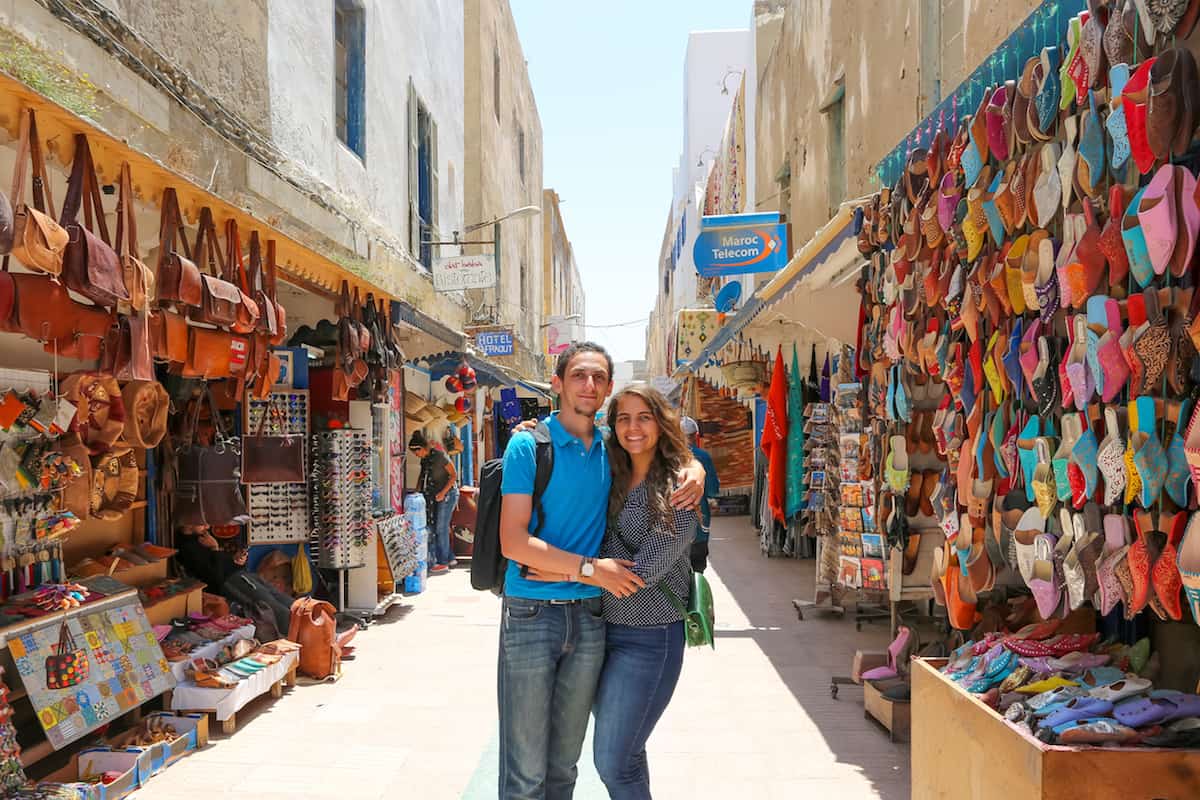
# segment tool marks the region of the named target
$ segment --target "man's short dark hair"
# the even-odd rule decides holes
[[[572,358],[581,353],[593,352],[602,355],[607,363],[609,379],[613,378],[613,360],[605,348],[599,344],[589,341],[572,343],[566,350],[559,354],[556,364],[555,373],[560,379],[565,379],[568,366]]]
[[[408,445],[408,449],[412,451],[429,448],[429,444],[424,434],[421,430],[415,430],[411,436]]]

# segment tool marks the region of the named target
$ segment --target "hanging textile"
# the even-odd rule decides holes
[[[830,379],[831,375],[831,367],[830,354],[827,352],[821,374],[820,395],[821,402],[832,402],[831,383]]]
[[[788,406],[788,418],[789,422],[787,446],[786,503],[785,511],[788,519],[794,518],[803,510],[806,488],[804,478],[804,427],[802,423],[804,404],[803,389],[796,345],[793,343],[792,363],[789,383]]]
[[[820,383],[817,368],[817,354],[815,342],[811,347],[809,369],[806,388],[808,392],[814,395],[818,395],[819,401]]]
[[[768,500],[772,515],[779,522],[785,522],[784,510],[786,489],[788,421],[787,416],[788,394],[786,369],[783,360],[782,347],[778,347],[768,395],[767,409],[760,446],[768,461]]]

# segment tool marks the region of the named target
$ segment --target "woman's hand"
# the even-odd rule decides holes
[[[514,435],[521,432],[532,432],[536,427],[539,421],[535,420],[525,420],[518,423],[511,429],[511,433]]]
[[[691,463],[680,470],[676,477],[677,487],[671,496],[670,501],[673,508],[699,510],[699,505],[704,496],[705,477],[706,473],[703,467],[697,460],[693,459]]]

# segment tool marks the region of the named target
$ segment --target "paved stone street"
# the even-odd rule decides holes
[[[211,746],[169,768],[135,796],[141,800],[185,800],[222,797],[286,798],[290,800],[404,798],[496,798],[496,721],[494,679],[498,600],[470,589],[465,569],[448,576],[430,579],[430,590],[358,636],[358,657],[344,665],[344,676],[337,684],[301,685],[273,704],[268,700],[249,707],[232,738],[214,734]],[[888,633],[876,624],[856,634],[853,621],[810,615],[798,623],[789,599],[812,596],[813,562],[762,559],[747,517],[715,518],[710,571],[717,607],[719,633],[716,652],[689,652],[674,701],[649,743],[656,798],[743,798],[747,800],[816,797],[908,799],[908,747],[890,744],[883,729],[863,717],[860,692],[851,686],[834,701],[828,691],[830,674],[847,674],[855,647],[884,649]],[[590,763],[590,741],[581,762],[580,800],[606,797]]]

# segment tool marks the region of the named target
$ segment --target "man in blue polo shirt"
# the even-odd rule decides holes
[[[574,344],[559,357],[552,383],[561,407],[548,421],[554,456],[553,472],[540,504],[545,517],[540,537],[531,536],[532,496],[536,464],[536,444],[529,432],[516,433],[506,447],[502,487],[501,544],[509,563],[506,576],[498,670],[500,733],[499,797],[503,800],[569,800],[573,794],[579,757],[605,653],[605,628],[601,613],[601,590],[623,597],[645,585],[623,561],[596,558],[605,533],[611,475],[603,438],[594,423],[595,415],[611,391],[612,360],[601,346],[587,342]],[[703,494],[704,470],[694,463],[680,477],[681,485],[671,500],[679,506],[693,506]],[[547,573],[584,576],[581,581],[541,582],[521,577],[522,564]]]

